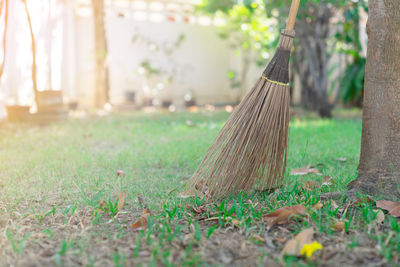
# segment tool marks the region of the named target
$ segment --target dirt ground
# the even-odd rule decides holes
[[[25,241],[25,247],[20,257],[17,257],[10,244],[3,233],[0,240],[1,250],[1,257],[0,266],[109,266],[166,265],[163,260],[181,265],[238,266],[379,266],[396,266],[400,261],[396,253],[390,265],[382,255],[380,246],[385,246],[385,241],[372,240],[366,232],[357,232],[325,234],[319,233],[315,224],[309,223],[317,231],[313,238],[323,245],[323,250],[317,252],[309,259],[283,258],[281,253],[284,245],[289,239],[293,238],[293,232],[300,228],[304,222],[296,222],[284,225],[275,225],[270,229],[261,222],[256,223],[253,229],[245,229],[232,224],[220,229],[216,229],[209,239],[205,237],[206,230],[217,223],[213,221],[203,220],[204,216],[198,214],[199,225],[203,235],[200,241],[196,241],[195,231],[184,219],[178,223],[184,227],[179,236],[170,242],[159,242],[159,234],[150,235],[144,231],[138,244],[138,237],[142,231],[131,230],[129,226],[141,215],[141,210],[120,212],[114,219],[104,217],[105,221],[98,225],[93,225],[91,220],[92,210],[81,210],[76,212],[74,216],[67,218],[60,214],[46,217],[40,222],[32,216],[15,213],[9,218],[0,218],[0,227],[10,229],[19,240],[30,232],[34,233]],[[379,231],[389,231],[390,226],[386,225],[375,225],[368,228],[369,233]],[[19,227],[14,226],[13,221],[19,221]],[[167,253],[162,257],[155,255],[155,251],[160,254]],[[148,242],[149,239],[160,243]]]

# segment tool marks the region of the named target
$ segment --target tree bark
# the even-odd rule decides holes
[[[296,34],[299,44],[295,49],[294,56],[294,64],[295,70],[301,78],[301,101],[303,106],[310,109],[318,112],[321,117],[332,117],[331,112],[334,106],[328,102],[328,67],[329,58],[327,54],[327,40],[330,36],[330,19],[333,15],[333,7],[323,4],[319,5],[309,4],[305,10],[305,17],[297,22],[296,30]]]
[[[369,0],[369,16],[367,28],[369,38],[365,82],[361,153],[358,171],[358,178],[348,185],[352,188],[376,196],[383,195],[388,199],[399,199],[400,177],[400,25],[400,0]]]
[[[22,0],[23,4],[24,4],[30,31],[32,46],[31,45],[32,51],[32,78],[33,88],[35,99],[36,104],[37,106],[39,105],[37,81],[37,74],[36,67],[37,69],[36,62],[36,47],[34,34],[31,20],[28,7],[26,1],[27,0]]]
[[[52,82],[52,51],[53,27],[53,22],[51,8],[52,0],[48,0],[48,17],[47,24],[48,22],[47,29],[47,46],[48,52],[47,50],[48,56],[48,62],[47,60],[48,66],[47,75],[48,79],[47,83],[47,87],[48,91],[53,89]]]
[[[0,67],[0,82],[4,71],[4,70],[6,58],[6,54],[7,48],[6,50],[7,40],[8,21],[8,17],[9,7],[8,0],[5,0],[5,12],[4,23],[3,42],[3,60]],[[2,0],[0,3],[0,17],[2,13],[3,3],[4,5],[4,0]]]
[[[104,105],[109,102],[109,81],[107,63],[106,61],[107,57],[107,45],[105,27],[105,23],[104,0],[92,0],[93,16],[94,20],[95,42],[95,96],[94,94],[95,107],[100,108],[104,108]]]

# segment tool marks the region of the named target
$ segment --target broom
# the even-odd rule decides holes
[[[205,157],[190,181],[186,194],[202,196],[209,198],[219,198],[239,192],[248,192],[252,190],[268,190],[280,186],[283,182],[286,165],[288,131],[289,121],[290,92],[289,81],[289,60],[295,34],[294,27],[300,0],[293,0],[286,29],[282,30],[277,51],[256,84],[234,111],[207,152]]]

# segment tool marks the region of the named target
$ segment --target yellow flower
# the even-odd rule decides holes
[[[314,252],[318,250],[322,250],[323,248],[323,246],[319,243],[315,241],[313,243],[309,244],[305,244],[301,250],[301,255],[305,255],[307,258],[311,257]]]

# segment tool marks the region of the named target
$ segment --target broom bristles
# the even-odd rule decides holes
[[[205,157],[192,178],[190,186],[199,194],[204,194],[208,197],[221,197],[241,191],[248,192],[252,190],[266,190],[279,186],[283,181],[286,164],[288,130],[289,122],[290,91],[288,84],[288,68],[290,53],[294,35],[294,31],[283,30],[279,44],[278,50],[262,76],[234,111],[207,152]]]

